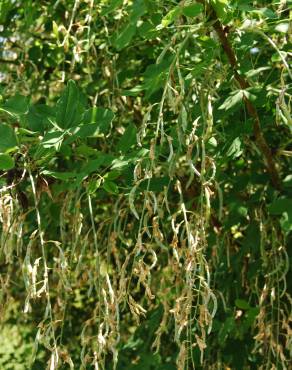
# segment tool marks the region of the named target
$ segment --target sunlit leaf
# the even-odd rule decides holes
[[[28,97],[17,94],[13,97],[12,97],[4,104],[0,106],[0,110],[2,110],[12,115],[18,116],[21,115],[25,114],[28,110],[29,106],[29,101]]]
[[[229,148],[226,154],[228,157],[237,158],[241,155],[243,151],[242,148],[242,144],[240,138],[235,138]]]
[[[219,108],[220,109],[228,110],[242,102],[242,101],[244,94],[244,90],[238,90],[231,93],[231,94],[224,102]]]
[[[174,22],[176,18],[180,15],[182,10],[181,9],[180,7],[176,7],[172,9],[162,18],[161,24],[163,27],[167,27],[172,23]]]
[[[103,185],[103,189],[107,191],[109,193],[114,194],[118,194],[119,192],[119,190],[117,184],[112,181],[107,180],[105,181],[104,181]]]
[[[211,0],[212,5],[215,10],[217,15],[220,19],[224,21],[227,15],[228,11],[228,0]]]
[[[61,132],[57,131],[54,131],[46,133],[41,142],[42,146],[45,148],[49,148],[53,147],[57,150],[59,150],[63,141],[64,137],[64,134]]]

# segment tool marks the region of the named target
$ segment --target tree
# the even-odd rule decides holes
[[[291,306],[288,245],[291,241],[291,124],[290,109],[291,87],[289,23],[289,3],[285,1],[214,0],[198,1],[111,0],[105,1],[4,1],[0,2],[1,45],[2,49],[0,151],[1,189],[1,301],[6,335],[24,339],[22,344],[6,341],[1,368],[36,368],[169,369],[287,369],[289,357],[289,325]]]

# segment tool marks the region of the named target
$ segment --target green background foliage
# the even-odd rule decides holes
[[[291,74],[289,60],[291,53],[291,1],[210,0],[206,1],[106,0],[0,1],[0,172],[0,255],[1,369],[141,369],[145,370],[200,369],[288,369],[291,352],[291,275],[289,269],[292,222],[292,167]]]

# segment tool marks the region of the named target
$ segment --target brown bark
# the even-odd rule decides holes
[[[249,114],[253,120],[253,130],[256,142],[258,148],[262,154],[273,185],[276,189],[280,189],[280,181],[277,168],[270,148],[267,143],[262,132],[261,127],[259,116],[257,111],[255,107],[250,100],[246,97],[244,97],[244,102],[247,110]],[[232,67],[235,80],[237,81],[241,89],[246,89],[251,86],[246,79],[238,73],[238,69],[237,60],[235,53],[227,37],[227,34],[224,29],[214,10],[212,8],[211,13],[211,18],[214,22],[213,27],[217,34],[220,41],[222,47],[228,59],[230,66]]]

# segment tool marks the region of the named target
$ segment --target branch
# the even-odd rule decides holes
[[[257,145],[264,158],[268,172],[269,172],[272,184],[276,189],[280,189],[280,181],[278,171],[271,151],[266,141],[262,132],[261,127],[259,116],[257,111],[255,107],[249,99],[244,95],[244,102],[247,110],[249,114],[253,119],[253,130]],[[251,86],[248,81],[242,76],[238,72],[238,68],[237,59],[234,51],[227,37],[227,33],[225,32],[221,23],[217,16],[215,11],[211,7],[211,18],[214,22],[213,27],[217,34],[219,38],[222,47],[226,55],[233,70],[234,78],[239,84],[242,89],[246,89]]]
[[[9,60],[0,58],[0,65],[1,63],[6,64],[12,64],[17,65],[20,63],[16,60]]]

